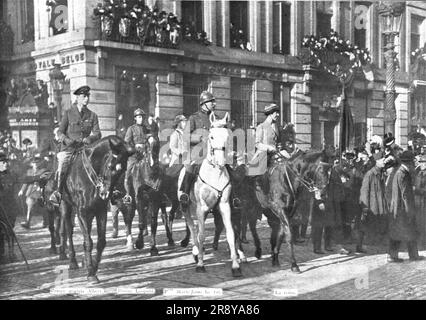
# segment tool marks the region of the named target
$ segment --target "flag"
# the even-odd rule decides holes
[[[350,142],[354,134],[354,126],[352,114],[350,108],[350,107],[345,96],[343,95],[341,102],[341,109],[342,107],[340,126],[340,150],[342,154],[347,148],[348,150],[350,143]]]

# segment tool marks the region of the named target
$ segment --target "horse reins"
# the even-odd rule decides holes
[[[95,188],[101,188],[104,183],[105,179],[104,177],[99,177],[90,162],[85,151],[86,150],[81,150],[83,167],[89,179]]]
[[[222,190],[220,190],[212,186],[208,183],[199,175],[198,177],[201,181],[202,182],[207,185],[213,189],[217,192],[218,192],[218,202],[221,198],[223,193],[223,191],[230,185],[231,181],[230,177],[228,182]]]

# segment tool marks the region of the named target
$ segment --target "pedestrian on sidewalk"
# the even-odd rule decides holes
[[[401,164],[396,172],[392,182],[392,199],[390,204],[389,227],[389,235],[390,239],[389,246],[389,262],[403,262],[398,256],[399,247],[402,241],[407,242],[408,252],[410,260],[414,261],[425,259],[418,254],[417,241],[416,212],[413,188],[413,184],[410,172],[414,170],[414,155],[412,151],[407,150],[402,153],[400,157]]]
[[[374,167],[369,170],[363,178],[360,194],[359,201],[362,211],[356,218],[355,223],[355,229],[357,232],[357,239],[356,252],[361,253],[366,253],[363,247],[363,242],[366,234],[376,234],[385,235],[387,230],[388,206],[385,195],[385,184],[383,172],[385,165],[385,159],[382,158],[377,160]]]

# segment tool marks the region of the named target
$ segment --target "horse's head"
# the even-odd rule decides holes
[[[153,136],[151,135],[147,138],[146,143],[145,154],[148,158],[149,156],[149,164],[151,167],[155,165],[158,161],[159,141]]]
[[[226,126],[229,120],[229,116],[228,112],[223,119],[217,120],[213,112],[210,115],[211,126],[208,138],[208,150],[207,159],[214,165],[223,168],[227,162],[227,156],[226,152],[230,149],[228,149],[230,136],[230,130]]]
[[[327,193],[331,175],[331,171],[332,167],[328,160],[328,156],[323,152],[320,153],[317,152],[313,153],[303,153],[299,156],[292,160],[292,167],[297,171],[299,178],[299,183],[307,187],[314,192],[314,195],[317,200],[325,200],[328,195]]]
[[[118,181],[122,174],[126,171],[128,158],[136,152],[136,150],[123,141],[124,140],[117,136],[112,136],[108,138],[109,142],[109,146],[111,151],[109,163],[107,163],[108,168],[110,172],[110,182],[109,186],[105,186],[103,191],[103,193],[101,189],[101,198],[103,194],[103,196],[108,197],[112,188],[116,185]],[[107,195],[104,194],[106,191]]]

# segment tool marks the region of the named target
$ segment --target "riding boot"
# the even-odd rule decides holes
[[[58,175],[58,190],[54,191],[51,196],[50,199],[54,205],[55,206],[59,207],[60,204],[62,199],[63,192],[66,176],[67,175],[63,172],[59,172]]]
[[[182,193],[179,199],[182,204],[184,205],[188,205],[189,203],[189,196],[193,179],[193,174],[187,171],[186,171],[182,182],[181,189]]]

